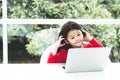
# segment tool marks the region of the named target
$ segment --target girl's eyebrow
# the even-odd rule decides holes
[[[73,37],[73,35],[68,36],[71,37]]]

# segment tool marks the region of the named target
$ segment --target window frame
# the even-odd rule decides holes
[[[3,30],[3,64],[8,64],[8,49],[7,34],[7,25],[10,24],[63,24],[68,21],[74,21],[80,24],[120,24],[120,19],[8,19],[7,16],[7,0],[2,0],[2,19],[0,19],[0,24],[2,24]]]

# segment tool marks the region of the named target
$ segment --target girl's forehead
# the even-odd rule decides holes
[[[78,33],[82,33],[81,32],[80,30],[73,29],[75,30],[72,30],[68,32],[68,36],[71,36]]]

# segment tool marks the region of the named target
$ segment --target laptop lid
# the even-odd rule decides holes
[[[109,59],[109,54],[111,50],[111,48],[107,48],[103,47],[105,48],[73,48],[68,50],[68,54],[65,66],[65,72],[77,72],[92,71],[98,71],[103,70],[106,64]]]

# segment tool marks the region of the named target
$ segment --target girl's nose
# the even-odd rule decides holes
[[[84,39],[80,37],[76,37],[75,40],[77,41],[82,40]]]
[[[81,38],[76,37],[75,41],[76,40],[77,41]]]

